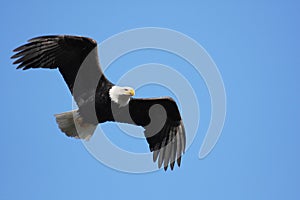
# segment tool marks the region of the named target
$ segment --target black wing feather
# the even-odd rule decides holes
[[[21,46],[15,49],[14,52],[18,52],[11,57],[14,59],[18,58],[13,64],[19,64],[17,68],[19,69],[21,68],[24,70],[32,68],[50,68],[48,69],[58,68],[65,80],[71,92],[73,92],[73,88],[77,73],[80,67],[84,60],[87,56],[97,45],[96,41],[92,39],[84,37],[77,36],[59,35],[52,35],[48,36],[44,36],[38,37],[28,40],[28,43]],[[102,74],[100,67],[96,65],[97,66],[90,66],[94,68],[94,73]]]
[[[142,125],[145,129],[144,133],[148,143],[150,149],[153,153],[153,159],[155,162],[158,158],[158,165],[159,169],[163,164],[165,170],[167,170],[169,163],[172,171],[176,160],[179,167],[181,163],[181,157],[185,151],[185,147],[186,139],[184,127],[178,108],[175,101],[173,99],[166,97],[167,98],[143,99],[131,99],[129,106],[129,110],[131,118],[136,125]],[[153,129],[153,126],[149,126],[151,120],[164,121],[163,127],[159,130]],[[159,105],[161,109],[157,109],[153,111],[155,113],[151,116],[158,119],[152,119],[149,115],[149,110],[155,105]],[[164,120],[163,117],[164,113],[166,113],[166,119]],[[160,126],[155,124],[154,124],[154,127]]]

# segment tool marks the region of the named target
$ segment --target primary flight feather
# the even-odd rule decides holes
[[[185,151],[186,138],[184,126],[177,106],[175,101],[169,97],[155,98],[133,98],[135,92],[133,88],[129,87],[123,87],[115,85],[108,80],[103,73],[100,67],[97,49],[97,41],[86,37],[63,35],[54,35],[50,36],[43,36],[34,38],[28,41],[28,43],[15,49],[12,58],[17,60],[13,62],[18,65],[18,69],[26,70],[32,68],[47,68],[51,69],[58,68],[75,100],[79,109],[55,115],[59,128],[68,136],[83,139],[89,139],[93,134],[98,124],[110,121],[133,124],[144,128],[144,134],[149,145],[150,151],[153,152],[153,161],[158,163],[159,169],[163,164],[165,171],[169,166],[173,170],[175,162],[180,166],[182,156]]]

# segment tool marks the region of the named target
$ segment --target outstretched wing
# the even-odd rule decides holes
[[[17,68],[25,70],[32,68],[50,68],[48,69],[58,68],[69,88],[72,94],[75,81],[80,81],[79,85],[84,88],[80,89],[83,91],[88,88],[95,87],[92,77],[96,75],[99,77],[102,73],[99,64],[97,52],[97,44],[95,40],[86,37],[62,35],[52,35],[48,36],[43,36],[34,38],[29,40],[28,43],[19,47],[14,50],[14,52],[18,52],[12,56],[13,59],[18,58],[13,64],[19,64]],[[81,76],[81,79],[86,81],[76,80],[80,68],[84,61],[89,65],[84,71]],[[88,58],[86,57],[91,54]]]
[[[184,126],[176,103],[173,99],[166,97],[168,98],[140,99],[131,99],[129,106],[129,110],[131,118],[136,125],[142,125],[145,129],[144,133],[148,143],[150,149],[153,153],[153,159],[154,163],[158,158],[158,165],[159,169],[163,164],[165,170],[167,169],[169,163],[172,170],[173,170],[176,159],[178,166],[180,166],[182,154],[185,152],[186,139]]]

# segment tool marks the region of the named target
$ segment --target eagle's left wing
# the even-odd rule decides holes
[[[186,138],[184,126],[176,103],[172,98],[166,97],[167,98],[138,99],[132,98],[129,104],[129,110],[131,118],[136,125],[142,125],[145,129],[144,133],[148,143],[150,149],[153,153],[153,159],[154,163],[158,158],[158,165],[159,169],[163,164],[165,171],[168,167],[169,163],[172,171],[176,160],[179,167],[181,162],[181,157],[185,151],[186,142]]]

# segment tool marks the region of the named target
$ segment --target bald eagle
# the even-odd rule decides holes
[[[49,36],[42,36],[31,39],[25,44],[15,49],[15,53],[11,58],[16,59],[13,64],[18,64],[17,69],[44,68],[53,69],[58,68],[75,100],[79,109],[55,115],[60,130],[68,136],[88,140],[93,134],[98,124],[110,121],[133,124],[144,128],[144,134],[149,145],[150,151],[153,152],[153,162],[157,161],[159,169],[163,164],[165,171],[169,166],[173,171],[175,161],[180,168],[181,158],[185,151],[186,140],[185,131],[181,116],[175,101],[171,97],[151,98],[133,98],[135,92],[133,88],[129,87],[123,87],[115,85],[108,80],[101,70],[98,57],[97,44],[95,40],[85,37],[65,35],[51,35]]]

